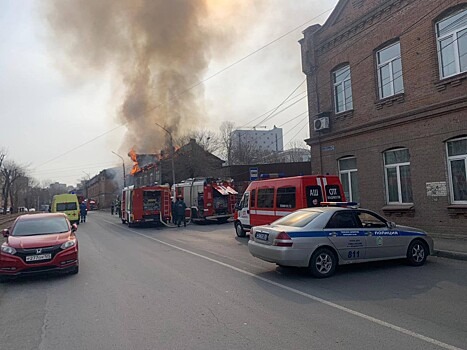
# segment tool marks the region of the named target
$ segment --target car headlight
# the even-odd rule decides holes
[[[4,253],[8,254],[13,255],[17,252],[16,251],[14,248],[7,245],[2,245],[1,247],[1,251]]]
[[[75,245],[76,244],[76,240],[70,240],[66,242],[61,245],[61,249],[66,249],[71,247]]]

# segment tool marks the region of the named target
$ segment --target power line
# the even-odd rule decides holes
[[[306,95],[301,97],[300,98],[282,109],[276,113],[275,113],[270,117],[272,118],[278,115],[295,105],[299,102],[308,97]],[[252,119],[246,124],[245,124],[241,126],[237,128],[240,129],[241,129],[245,127],[249,124],[262,117],[274,110],[275,108],[272,109]],[[304,93],[306,93],[306,91],[300,92],[297,96],[290,100],[292,100],[296,98]]]
[[[273,110],[268,116],[255,125],[255,127],[262,124],[264,122],[271,118],[271,115],[285,103],[306,81],[307,78],[305,78],[287,97],[274,109]]]
[[[333,7],[326,10],[296,27],[290,30],[284,34],[278,37],[252,52],[227,66],[207,78],[196,83],[172,97],[169,101],[175,100],[185,93],[222,73],[234,66],[242,62],[248,58],[268,47],[306,25],[322,16],[333,9]],[[123,126],[125,126],[129,123],[124,123],[112,129],[101,134],[96,137],[65,152],[36,166],[36,169],[45,165],[65,155],[78,149]],[[161,103],[150,109],[145,112],[147,113],[160,107],[165,105]]]

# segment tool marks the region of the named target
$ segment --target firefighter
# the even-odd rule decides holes
[[[87,208],[85,201],[80,204],[80,219],[81,223],[82,223],[86,222]]]
[[[114,209],[115,205],[114,201],[112,201],[111,206],[111,215],[114,215]]]
[[[115,209],[115,214],[119,216],[120,219],[121,217],[121,203],[119,199],[116,200]]]
[[[179,196],[174,206],[175,208],[175,215],[178,228],[179,226],[180,228],[181,221],[183,220],[184,227],[186,227],[185,213],[186,205],[181,196]]]

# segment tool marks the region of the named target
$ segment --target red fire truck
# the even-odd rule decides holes
[[[191,209],[192,221],[197,222],[212,220],[220,222],[225,222],[232,217],[235,211],[235,205],[238,193],[233,188],[232,181],[228,180],[222,180],[210,178],[196,178],[186,180],[180,183],[175,184],[175,201],[178,197],[182,197],[187,207]]]
[[[171,196],[170,187],[167,185],[156,185],[154,186],[149,186],[136,188],[133,186],[125,187],[122,192],[121,211],[122,211],[121,216],[122,223],[126,223],[130,227],[147,223],[158,223],[162,222],[166,223],[170,222],[171,214]]]

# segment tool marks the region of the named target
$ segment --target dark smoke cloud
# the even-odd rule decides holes
[[[119,121],[127,125],[127,133],[122,145],[123,150],[128,151],[133,144],[137,153],[155,153],[163,146],[167,135],[154,123],[159,123],[172,131],[175,137],[194,127],[203,125],[203,86],[185,92],[191,86],[202,79],[210,61],[212,52],[228,47],[234,36],[223,25],[221,33],[209,20],[210,10],[214,6],[226,6],[232,11],[240,11],[242,6],[232,6],[232,2],[221,0],[49,0],[44,7],[51,30],[54,52],[59,51],[62,56],[58,61],[61,69],[66,75],[83,78],[97,78],[102,72],[110,70],[124,90],[123,100],[117,102],[116,108]],[[244,3],[237,0],[237,5]]]

